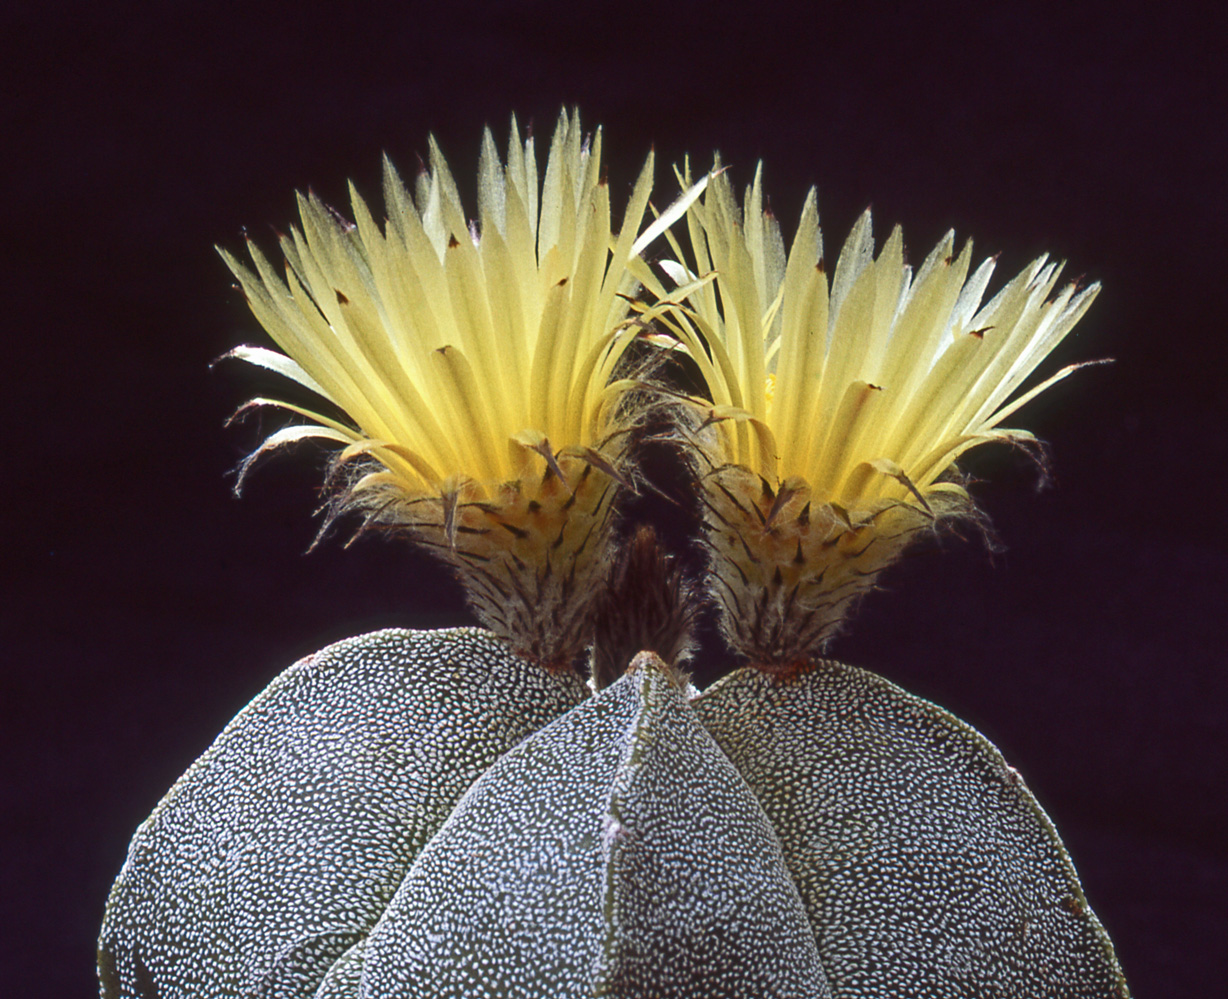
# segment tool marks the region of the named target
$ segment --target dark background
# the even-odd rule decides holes
[[[94,933],[133,828],[231,716],[282,668],[329,641],[385,625],[465,622],[460,591],[439,567],[401,544],[331,542],[309,555],[318,477],[306,455],[269,464],[237,503],[224,475],[259,437],[257,425],[223,430],[228,412],[272,382],[239,366],[208,370],[212,358],[261,336],[213,249],[291,222],[294,189],[309,186],[342,207],[347,177],[376,200],[381,150],[410,172],[433,130],[460,180],[473,177],[481,127],[490,122],[503,145],[512,110],[546,139],[561,104],[578,103],[589,124],[604,123],[612,184],[625,197],[650,143],[658,150],[658,191],[673,189],[668,163],[720,149],[743,182],[762,156],[773,205],[790,232],[808,185],[817,184],[830,259],[864,205],[874,203],[879,238],[900,221],[916,264],[949,226],[1001,257],[1000,281],[1047,249],[1106,289],[1046,371],[1076,359],[1116,357],[1065,382],[1016,419],[1052,443],[1057,483],[1038,495],[1034,470],[1018,455],[985,453],[969,463],[1006,550],[993,556],[974,537],[900,566],[832,650],[946,706],[984,731],[1020,769],[1061,830],[1138,996],[1209,996],[1222,979],[1228,889],[1224,530],[1226,121],[1220,26],[1188,4],[1136,18],[1125,7],[897,4],[388,3],[318,6],[179,3],[5,8],[3,139],[4,532],[0,699],[3,774],[0,957],[6,995],[54,997],[91,994]],[[660,505],[647,511],[677,536],[686,518]],[[724,664],[711,635],[699,663],[708,678]]]

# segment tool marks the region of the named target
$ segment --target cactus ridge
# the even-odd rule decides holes
[[[867,671],[822,660],[791,684],[774,683],[760,672],[744,668],[724,678],[694,702],[696,714],[751,786],[781,838],[789,869],[804,901],[828,975],[838,995],[1013,996],[1126,996],[1125,980],[1105,930],[1087,904],[1070,859],[1054,827],[1019,775],[985,737],[958,718]]]
[[[99,944],[101,995],[106,999],[137,996],[194,997],[311,995],[326,970],[377,923],[416,855],[437,831],[468,787],[508,749],[588,696],[577,676],[530,669],[489,632],[464,628],[432,633],[389,630],[342,641],[302,660],[281,674],[234,719],[139,827],[109,898]]]
[[[344,641],[289,668],[244,709],[142,824],[110,896],[98,949],[102,999],[250,996],[313,999],[416,997],[700,999],[715,995],[779,999],[899,995],[1128,997],[1109,939],[1089,908],[1062,842],[1021,779],[981,735],[953,716],[868,672],[822,660],[786,684],[756,670],[740,669],[695,698],[678,686],[679,675],[650,653],[638,657],[625,675],[593,697],[573,673],[551,673],[512,655],[487,631],[456,629],[436,632],[387,631]]]

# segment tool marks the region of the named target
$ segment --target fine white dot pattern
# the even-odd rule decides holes
[[[631,999],[710,999],[716,997],[755,999],[826,999],[830,994],[803,906],[787,870],[778,838],[750,789],[702,726],[677,688],[649,665],[646,654],[638,659],[639,671],[623,679],[638,686],[642,708],[609,799],[610,831],[604,838],[607,866],[606,910],[609,918],[603,960],[593,995]]]
[[[840,999],[879,999],[884,996],[924,996],[930,999],[1123,997],[1129,994],[1108,937],[1087,904],[1069,858],[1049,820],[1019,776],[984,737],[954,716],[866,671],[824,661],[794,682],[781,684],[751,669],[732,673],[693,702],[697,715],[755,792],[778,833],[792,874],[805,904],[833,994]]]
[[[788,684],[751,670],[734,673],[697,698],[679,692],[664,665],[649,653],[595,698],[573,673],[554,675],[514,657],[486,631],[457,629],[430,633],[386,631],[337,644],[287,670],[241,712],[139,828],[108,905],[98,951],[102,998],[454,999],[798,999],[1123,997],[1129,994],[1107,936],[1087,905],[1073,868],[1048,818],[992,745],[960,720],[867,672],[825,661]]]
[[[454,997],[458,999],[587,996],[592,966],[601,941],[603,876],[601,837],[607,790],[619,767],[626,732],[634,722],[637,705],[634,690],[619,682],[551,724],[504,756],[468,791],[446,823],[414,863],[387,912],[370,937],[360,995],[367,997]]]
[[[177,783],[138,830],[109,900],[99,943],[99,972],[103,999],[311,996],[330,966],[368,933],[392,898],[414,858],[443,823],[467,788],[503,753],[589,695],[573,674],[552,675],[513,656],[488,633],[475,628],[433,632],[385,631],[340,642],[288,669],[246,707]]]
[[[507,754],[466,794],[449,820],[414,863],[394,901],[370,938],[359,996],[449,999],[690,999],[823,999],[828,993],[804,909],[786,869],[777,840],[754,796],[698,722],[659,661],[646,653],[635,670]]]

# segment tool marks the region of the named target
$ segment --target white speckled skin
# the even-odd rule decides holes
[[[447,818],[459,797],[501,754],[588,696],[588,690],[575,675],[555,675],[526,665],[485,630],[458,629],[436,632],[385,631],[340,642],[290,667],[244,709],[171,790],[138,830],[109,900],[98,948],[102,996],[214,997],[311,995],[329,966],[377,922],[419,851]]]
[[[604,948],[592,995],[629,999],[737,997],[824,999],[830,994],[803,905],[789,876],[777,835],[749,788],[696,718],[692,708],[649,653],[636,659],[637,668],[618,682],[632,689],[641,707],[608,798],[609,830],[605,838],[607,928]]]
[[[601,941],[604,878],[601,838],[608,786],[618,770],[627,731],[634,722],[636,705],[617,685],[552,723],[503,757],[467,792],[448,821],[414,863],[380,923],[371,934],[360,996],[508,997],[550,996],[585,996]]]
[[[416,862],[370,940],[359,997],[452,997],[468,999],[560,999],[741,996],[804,999],[829,995],[802,904],[788,876],[776,837],[749,789],[697,721],[659,660],[646,656],[641,667],[509,752],[476,783]]]
[[[574,674],[555,675],[512,656],[486,631],[459,629],[436,632],[382,632],[342,642],[290,668],[242,711],[139,829],[109,901],[98,949],[102,999],[498,997],[502,999],[824,999],[828,997],[1109,997],[1129,995],[1109,943],[1087,904],[1056,833],[1026,788],[991,745],[958,719],[864,671],[824,662],[789,684],[740,670],[691,701],[651,653],[594,698]]]
[[[1122,997],[1129,994],[1108,937],[1086,902],[1068,856],[1047,817],[1020,778],[987,739],[954,716],[866,671],[823,661],[787,685],[745,668],[725,677],[693,703],[698,716],[753,789],[781,837],[786,859],[807,909],[834,995],[851,999],[875,999],[886,996],[1027,998]]]

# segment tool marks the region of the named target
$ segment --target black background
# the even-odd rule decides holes
[[[604,127],[613,190],[625,197],[650,143],[657,149],[659,199],[674,187],[667,166],[689,151],[703,163],[717,147],[744,182],[762,157],[772,204],[790,232],[808,185],[817,184],[830,259],[864,205],[873,203],[879,238],[900,221],[916,264],[949,226],[1000,257],[1001,280],[1047,249],[1106,289],[1047,371],[1073,359],[1116,357],[1065,382],[1017,418],[1053,445],[1056,487],[1037,494],[1033,469],[1017,454],[984,454],[968,463],[1006,550],[993,556],[973,537],[899,566],[832,651],[939,702],[983,730],[1022,772],[1061,830],[1138,996],[1210,996],[1228,926],[1224,470],[1226,131],[1220,26],[1188,4],[1133,17],[1127,7],[891,4],[390,3],[300,6],[181,3],[6,8],[3,124],[4,552],[0,687],[3,751],[0,962],[6,995],[52,997],[91,994],[95,929],[133,828],[230,717],[283,667],[329,641],[381,626],[465,622],[459,590],[442,569],[401,544],[332,541],[309,555],[317,478],[306,455],[269,464],[237,503],[224,475],[259,437],[257,425],[223,431],[226,414],[271,382],[239,366],[208,370],[213,357],[261,336],[213,249],[291,222],[296,187],[345,206],[347,177],[376,200],[381,150],[410,171],[434,131],[460,180],[473,177],[481,126],[491,123],[502,145],[512,110],[545,140],[564,102]],[[646,509],[677,538],[686,518],[660,504]],[[706,678],[724,665],[711,635],[698,665]]]

